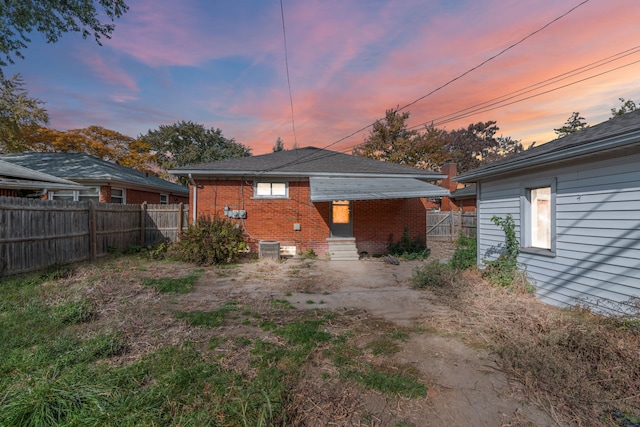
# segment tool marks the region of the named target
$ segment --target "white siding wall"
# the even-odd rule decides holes
[[[556,248],[555,257],[526,253],[521,253],[519,260],[525,269],[530,280],[537,288],[536,294],[544,301],[556,305],[590,304],[601,310],[626,311],[625,302],[634,297],[640,298],[640,153],[616,159],[597,161],[591,163],[546,170],[541,173],[517,176],[501,180],[481,182],[478,206],[478,244],[479,264],[484,259],[494,259],[496,249],[504,245],[504,233],[490,221],[493,214],[503,217],[509,213],[513,216],[520,236],[520,195],[529,182],[543,178],[557,178],[556,205]]]

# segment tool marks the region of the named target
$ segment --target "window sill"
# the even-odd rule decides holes
[[[288,200],[291,199],[287,196],[254,196],[250,199],[257,200]]]
[[[520,250],[521,253],[526,254],[537,255],[551,258],[556,257],[556,253],[555,252],[548,249],[539,248],[525,247],[521,247]]]

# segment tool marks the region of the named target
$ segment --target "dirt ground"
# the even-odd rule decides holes
[[[400,351],[390,356],[394,365],[414,367],[429,390],[425,399],[391,398],[375,392],[355,393],[337,382],[319,380],[320,372],[310,372],[299,386],[305,388],[296,407],[304,413],[305,425],[380,426],[412,425],[419,426],[545,426],[558,425],[547,413],[527,402],[515,383],[510,382],[487,350],[468,346],[455,337],[428,329],[430,316],[449,316],[451,308],[438,303],[437,298],[427,291],[413,289],[410,282],[413,269],[425,261],[404,261],[397,265],[388,264],[378,257],[356,261],[329,261],[321,259],[290,259],[282,261],[261,260],[242,264],[231,270],[207,269],[192,292],[167,303],[160,300],[146,307],[150,322],[154,322],[156,330],[153,336],[139,337],[135,342],[143,342],[150,350],[161,343],[153,343],[157,337],[168,336],[157,331],[171,329],[171,337],[180,337],[180,332],[169,314],[174,309],[211,310],[228,301],[238,301],[245,305],[262,306],[275,299],[286,299],[298,310],[318,309],[334,311],[348,315],[351,322],[333,325],[333,332],[384,322],[407,332],[408,339],[401,343]],[[241,324],[220,328],[219,334],[230,337],[248,333]],[[453,251],[452,245],[442,245],[433,251],[431,258],[447,259]],[[164,271],[160,264],[152,275],[160,277],[181,274],[172,266],[165,266],[174,271]],[[241,354],[227,356],[229,364],[239,365],[243,363]],[[332,368],[319,360],[317,369],[329,376]],[[165,314],[165,321],[150,319]],[[190,338],[198,340],[197,333]]]
[[[397,266],[375,257],[353,261],[295,258],[278,261],[269,260],[249,261],[227,268],[205,268],[191,293],[176,295],[161,294],[141,284],[141,278],[182,278],[197,267],[169,262],[144,262],[136,267],[123,263],[100,273],[101,277],[89,291],[101,308],[100,321],[92,323],[96,329],[114,324],[126,334],[129,351],[114,363],[127,363],[167,345],[179,345],[186,340],[202,344],[204,352],[213,336],[226,342],[214,350],[219,353],[221,363],[235,370],[248,369],[250,350],[232,346],[235,338],[243,337],[254,339],[275,339],[259,327],[241,319],[231,320],[214,329],[193,328],[175,318],[174,312],[197,310],[210,311],[232,301],[262,314],[271,312],[275,316],[298,316],[302,312],[313,314],[313,310],[339,314],[325,327],[334,337],[354,331],[355,344],[366,350],[367,342],[395,330],[407,337],[398,343],[399,351],[386,355],[365,354],[372,365],[397,367],[415,372],[428,391],[424,399],[391,396],[345,383],[320,347],[291,392],[294,400],[289,405],[291,425],[300,426],[422,427],[435,426],[560,426],[548,413],[526,400],[517,384],[506,377],[490,352],[480,346],[469,346],[454,334],[433,329],[434,319],[451,317],[453,309],[439,302],[437,297],[428,291],[412,289],[412,270],[426,261],[403,261]],[[431,259],[447,260],[453,251],[453,244],[443,244],[432,248]],[[296,310],[285,311],[272,309],[274,301],[288,301]]]

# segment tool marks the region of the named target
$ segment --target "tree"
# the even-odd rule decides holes
[[[421,137],[420,133],[416,130],[408,130],[406,122],[410,115],[409,112],[398,113],[396,109],[390,109],[386,111],[385,118],[381,120],[377,120],[373,125],[369,135],[364,142],[353,149],[353,154],[360,156],[399,164],[414,165],[422,159],[418,150],[415,149]]]
[[[23,88],[23,82],[20,75],[16,74],[11,79],[6,79],[0,74],[0,152],[22,152],[25,148],[23,137],[23,132],[38,128],[40,126],[48,123],[49,118],[46,110],[40,106],[45,102],[28,96],[26,89]]]
[[[580,112],[573,112],[571,116],[567,120],[563,126],[554,130],[560,139],[561,138],[572,133],[588,128],[589,126],[586,122],[584,117],[580,116]]]
[[[158,164],[163,169],[167,170],[178,167],[193,164],[217,161],[232,158],[251,156],[251,150],[233,139],[228,139],[224,137],[221,130],[212,128],[208,129],[202,125],[188,121],[182,121],[171,125],[160,125],[158,130],[150,130],[144,135],[140,136],[140,140],[147,143],[155,153]]]
[[[619,98],[619,100],[622,104],[618,109],[612,108],[611,111],[612,115],[611,118],[614,118],[636,110],[639,108],[634,101],[630,100],[626,100],[623,98]]]
[[[272,149],[273,152],[278,152],[283,151],[285,150],[283,141],[282,140],[280,137],[278,137],[275,144]]]
[[[76,0],[62,1],[40,0],[22,0],[18,1],[1,1],[0,6],[0,67],[14,62],[12,57],[24,58],[22,52],[32,40],[27,36],[34,30],[43,34],[47,42],[54,43],[60,39],[63,33],[70,32],[81,32],[83,39],[92,36],[99,45],[103,37],[110,38],[115,27],[114,23],[102,23],[99,18],[105,16],[112,22],[126,13],[128,7],[123,0]]]
[[[81,152],[124,166],[136,169],[143,172],[152,173],[157,170],[155,163],[155,156],[150,153],[150,146],[144,142],[122,134],[118,132],[97,126],[90,126],[82,129],[75,129],[64,132],[53,129],[42,127],[23,132],[24,147],[32,151],[45,152]]]

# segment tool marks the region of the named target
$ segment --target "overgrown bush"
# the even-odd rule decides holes
[[[169,255],[179,260],[204,265],[229,264],[237,261],[240,253],[246,251],[247,245],[241,228],[229,219],[216,216],[204,216],[199,218],[182,233],[179,240],[169,249]]]
[[[389,235],[389,242],[387,246],[389,254],[406,260],[425,259],[430,255],[430,249],[426,247],[423,241],[417,237],[412,239],[410,236],[410,232],[409,228],[405,228],[402,238],[397,242],[393,243],[393,235]]]
[[[477,260],[477,239],[472,236],[466,236],[461,233],[456,241],[456,248],[449,262],[450,267],[456,270],[463,270],[473,268],[476,266]]]
[[[499,255],[497,259],[490,261],[484,261],[486,267],[481,275],[488,279],[492,284],[504,287],[514,284],[517,274],[517,260],[519,253],[519,243],[516,236],[515,227],[515,222],[509,213],[504,219],[494,215],[491,220],[504,231],[506,239],[505,250]]]
[[[438,260],[434,260],[421,267],[416,267],[413,271],[412,276],[412,280],[414,287],[419,289],[430,288],[440,288],[446,286],[451,283],[453,276],[451,268],[445,263],[443,263]]]

